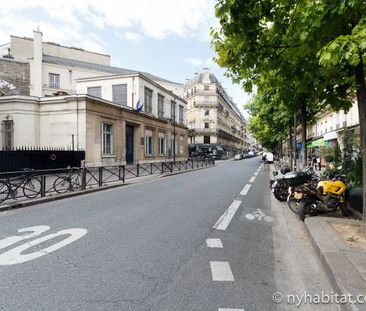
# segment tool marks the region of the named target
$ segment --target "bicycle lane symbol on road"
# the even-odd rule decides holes
[[[19,229],[17,233],[27,233],[23,235],[14,235],[0,240],[0,250],[6,248],[19,242],[26,241],[26,242],[1,254],[0,255],[0,265],[11,265],[18,264],[33,260],[55,251],[81,238],[87,234],[87,230],[82,228],[72,228],[59,231],[55,233],[50,233],[42,237],[37,237],[50,230],[50,226],[42,225],[40,226],[36,226]],[[47,247],[30,253],[22,254],[23,252],[32,247],[60,236],[65,236],[65,238],[58,242]]]
[[[254,212],[245,214],[245,218],[249,220],[253,220],[262,221],[270,223],[274,221],[274,218],[265,214],[262,210],[258,208]]]

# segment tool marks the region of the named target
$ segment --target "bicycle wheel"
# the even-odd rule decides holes
[[[58,177],[54,182],[53,186],[54,190],[58,193],[64,193],[71,189],[71,183],[70,178],[66,177]]]
[[[289,207],[291,211],[297,214],[298,212],[298,206],[300,202],[300,200],[296,199],[292,196],[291,196],[287,198],[288,207]]]
[[[40,194],[41,190],[41,183],[40,179],[36,178],[32,178],[24,182],[23,187],[23,193],[25,197],[30,198],[34,198]]]
[[[7,184],[3,182],[0,182],[0,203],[1,203],[7,199],[9,195],[9,188]]]

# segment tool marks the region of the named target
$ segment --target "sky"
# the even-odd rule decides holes
[[[212,58],[215,54],[210,45],[210,27],[218,28],[219,24],[214,13],[215,0],[81,0],[66,0],[62,1],[48,0],[12,0],[2,4],[0,12],[0,44],[10,42],[10,35],[33,37],[33,31],[39,27],[43,34],[44,41],[50,41],[87,50],[111,55],[111,65],[150,73],[175,82],[184,83],[185,80],[193,77],[195,72],[200,72],[204,67],[208,67],[215,75],[240,109],[245,114],[243,106],[250,99],[250,95],[243,92],[240,85],[234,84],[224,76],[225,70],[213,62]]]

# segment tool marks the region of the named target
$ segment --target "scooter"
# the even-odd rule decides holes
[[[298,214],[300,219],[304,221],[306,215],[312,216],[336,211],[341,210],[344,215],[348,217],[349,213],[347,207],[347,189],[345,177],[344,175],[337,175],[331,180],[322,180],[318,182],[316,188],[312,186],[303,186],[303,195],[298,206]]]

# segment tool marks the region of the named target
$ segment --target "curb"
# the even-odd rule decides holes
[[[2,206],[0,206],[0,213],[4,211],[12,210],[34,205],[39,204],[55,201],[82,195],[101,191],[115,188],[123,186],[133,185],[166,177],[187,173],[197,171],[204,169],[211,168],[217,166],[216,164],[214,165],[205,167],[201,167],[190,170],[183,171],[172,173],[166,173],[157,175],[152,178],[138,181],[134,182],[127,182],[123,183],[117,181],[116,184],[109,185],[88,189],[81,191],[70,192],[63,194],[55,195],[51,195],[46,197],[34,199],[26,200],[18,203],[14,203]],[[152,175],[148,175],[146,176],[140,176],[143,177],[153,176]],[[136,179],[132,178],[131,180]]]
[[[312,217],[305,219],[305,227],[313,247],[318,256],[323,267],[326,275],[335,293],[339,295],[352,295],[354,300],[359,294],[364,296],[366,283],[347,256],[347,251],[351,251],[352,249],[343,243],[343,242],[336,232],[331,228],[328,222],[344,222],[344,219],[325,217]],[[348,304],[339,304],[340,308],[347,311],[366,310],[366,307],[359,304],[346,303]],[[351,220],[347,219],[346,221],[350,223],[358,222],[355,220]],[[360,253],[353,250],[354,253]]]

